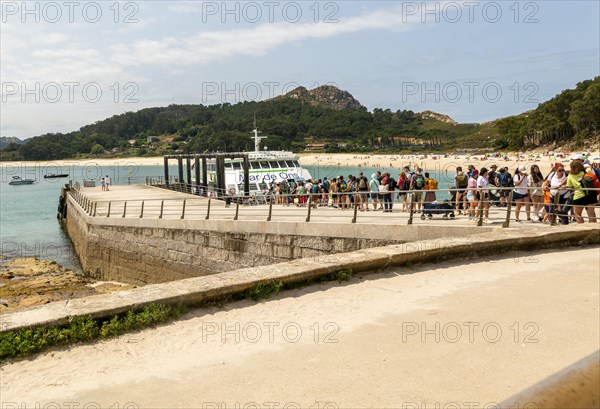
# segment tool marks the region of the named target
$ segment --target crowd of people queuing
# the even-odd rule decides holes
[[[582,159],[572,161],[568,169],[559,161],[545,175],[536,163],[528,169],[522,165],[517,167],[512,174],[507,166],[500,168],[496,165],[476,169],[474,165],[469,165],[466,171],[459,166],[453,179],[454,184],[448,191],[452,197],[444,203],[451,205],[458,215],[465,214],[472,220],[477,220],[480,211],[485,223],[489,223],[490,206],[506,207],[511,197],[514,205],[515,220],[520,224],[523,209],[528,222],[550,222],[552,213],[558,214],[559,222],[567,225],[571,220],[582,224],[584,220],[583,213],[585,209],[590,224],[596,222],[595,207],[599,202],[599,191],[594,189],[600,188],[600,164],[593,165]],[[404,211],[422,212],[431,205],[436,205],[439,182],[417,166],[414,171],[406,165],[395,179],[389,172],[378,171],[366,177],[361,170],[357,176],[352,175],[303,181],[287,180],[271,185],[271,192],[275,197],[275,202],[285,206],[295,205],[300,206],[329,206],[343,210],[356,208],[360,211],[373,211],[392,212],[396,203]]]

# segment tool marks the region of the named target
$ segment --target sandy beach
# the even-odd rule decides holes
[[[598,349],[599,263],[597,247],[528,253],[509,254],[501,258],[473,261],[469,263],[449,262],[418,267],[407,274],[406,268],[395,268],[343,284],[330,284],[291,291],[260,303],[244,301],[217,308],[192,310],[178,322],[98,343],[51,351],[31,359],[3,365],[1,372],[2,403],[7,407],[41,407],[53,401],[55,407],[67,407],[67,402],[77,402],[79,406],[148,408],[169,407],[220,408],[252,407],[295,408],[428,407],[483,407],[507,398]],[[572,266],[588,266],[577,270]]]
[[[558,158],[546,155],[540,152],[531,152],[520,155],[513,153],[506,153],[507,159],[503,158],[484,157],[483,155],[471,156],[459,155],[449,155],[445,157],[441,155],[396,155],[390,154],[384,155],[350,154],[303,153],[299,154],[301,165],[305,166],[378,167],[385,169],[400,169],[407,165],[412,169],[419,166],[426,170],[432,171],[448,169],[454,171],[455,166],[465,166],[472,163],[477,167],[488,166],[494,164],[501,166],[508,166],[511,171],[521,164],[528,166],[534,163],[541,165],[542,170],[549,169],[551,165],[557,161],[565,163],[570,162],[570,154],[563,158]],[[138,166],[162,166],[164,162],[162,156],[155,157],[141,157],[45,161],[24,161],[0,162],[0,167],[9,170],[21,167],[43,167],[47,168],[56,167],[87,166],[117,167]],[[592,152],[589,159],[600,158],[600,153]],[[175,160],[170,163],[175,164]]]

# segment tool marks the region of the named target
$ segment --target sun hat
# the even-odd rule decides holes
[[[518,167],[519,171],[520,172],[526,172],[526,167],[523,165],[522,165]]]

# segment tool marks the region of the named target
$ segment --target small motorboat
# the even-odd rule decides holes
[[[69,176],[69,174],[57,174],[53,173],[44,175],[45,180],[46,179],[55,178],[64,178]]]
[[[22,179],[21,177],[17,176],[13,176],[11,182],[9,182],[9,185],[28,185],[32,184],[36,182],[34,179]]]

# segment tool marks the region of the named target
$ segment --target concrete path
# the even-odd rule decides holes
[[[96,213],[99,217],[108,215],[108,203],[111,202],[111,217],[121,218],[125,212],[126,218],[139,218],[142,213],[142,201],[144,201],[143,217],[157,219],[163,202],[163,219],[180,219],[183,213],[183,200],[187,199],[184,218],[188,220],[204,220],[207,214],[208,199],[168,190],[142,185],[134,186],[112,186],[109,192],[102,191],[100,187],[92,188],[82,188],[81,192],[93,202],[97,202]],[[381,211],[357,212],[356,224],[365,224],[406,225],[410,214],[401,210],[401,205],[395,203],[393,213],[385,213]],[[340,210],[328,207],[319,207],[311,210],[310,223],[351,223],[354,215],[353,209]],[[271,221],[281,221],[298,222],[305,221],[308,215],[308,207],[273,205]],[[464,215],[451,219],[437,215],[432,219],[421,220],[421,214],[416,213],[413,217],[413,224],[418,225],[471,226],[477,224]],[[269,205],[243,206],[239,206],[238,220],[251,221],[265,221],[269,213]],[[224,201],[214,200],[211,203],[210,220],[233,220],[236,213],[236,205],[226,207]],[[500,227],[506,218],[507,209],[493,207],[490,211],[490,224],[484,224],[485,227]],[[514,207],[511,216],[511,226],[525,229],[543,225],[537,222],[527,223],[524,208],[520,217],[525,222],[516,224]]]
[[[35,407],[54,402],[56,407],[82,407],[95,403],[103,407],[160,408],[169,407],[204,408],[281,408],[286,407],[339,408],[394,407],[413,408],[490,407],[595,351],[599,344],[600,257],[598,247],[511,255],[468,263],[445,263],[420,267],[406,276],[404,268],[396,268],[342,285],[332,284],[292,291],[265,302],[239,302],[222,309],[193,309],[179,322],[102,342],[49,352],[32,360],[6,364],[1,370],[0,388],[3,407]]]

